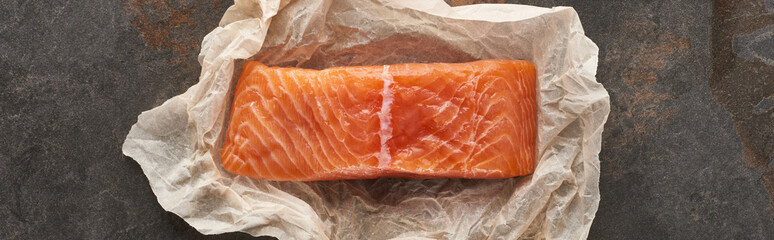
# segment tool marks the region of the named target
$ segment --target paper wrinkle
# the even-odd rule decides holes
[[[129,133],[122,151],[140,164],[162,208],[176,214],[205,235],[239,231],[255,235],[269,235],[284,239],[513,239],[519,238],[586,239],[599,202],[599,156],[602,129],[610,110],[609,95],[595,79],[598,47],[585,36],[576,12],[568,7],[542,8],[532,6],[488,4],[452,7],[441,1],[332,0],[322,1],[237,0],[226,12],[217,28],[204,38],[199,59],[202,69],[199,82],[183,94],[170,99],[160,106],[141,114]],[[220,153],[236,77],[245,59],[258,60],[270,66],[294,66],[319,69],[336,66],[377,65],[410,62],[458,62],[496,58],[529,60],[535,64],[538,74],[538,124],[537,165],[533,175],[518,178],[494,180],[445,179],[421,180],[386,179],[312,182],[274,182],[234,175],[224,170],[220,163]]]

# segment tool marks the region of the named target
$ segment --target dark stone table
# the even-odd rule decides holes
[[[747,1],[735,0],[629,1],[534,1],[514,1],[541,6],[566,5],[576,7],[588,35],[601,48],[597,78],[610,91],[612,108],[603,136],[601,190],[602,199],[590,235],[591,239],[774,239],[774,213],[771,203],[774,188],[774,106],[774,0]],[[201,39],[216,25],[231,1],[134,0],[128,1],[28,1],[0,0],[0,223],[0,239],[235,239],[251,237],[240,232],[206,237],[187,225],[182,219],[161,209],[139,166],[119,151],[125,137],[140,111],[151,109],[195,84],[200,70],[196,58]],[[456,5],[480,1],[449,1]]]

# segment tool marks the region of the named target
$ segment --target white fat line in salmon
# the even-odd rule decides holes
[[[391,156],[389,146],[387,145],[387,141],[392,138],[393,131],[392,122],[391,109],[394,97],[391,86],[394,81],[393,77],[389,73],[389,66],[384,64],[382,76],[384,84],[383,85],[383,90],[381,94],[383,98],[380,114],[378,114],[380,121],[380,134],[381,150],[378,156],[379,162],[379,167],[382,168],[388,167],[391,161]]]

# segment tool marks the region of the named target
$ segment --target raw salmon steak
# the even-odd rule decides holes
[[[339,67],[322,70],[270,67],[257,62],[247,62],[235,90],[229,123],[221,154],[223,167],[234,174],[279,181],[301,181],[387,178],[507,178],[531,174],[534,168],[537,108],[536,101],[536,70],[530,62],[519,60],[483,60],[467,63],[416,63],[376,66]]]

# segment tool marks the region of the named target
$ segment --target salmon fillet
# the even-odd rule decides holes
[[[221,154],[223,167],[234,174],[279,181],[300,181],[362,179],[385,177],[414,178],[507,178],[531,174],[534,168],[537,108],[536,101],[536,70],[530,62],[519,60],[483,60],[467,63],[402,64],[379,66],[340,67],[321,70],[269,67],[257,62],[247,62],[236,86],[230,120]]]

